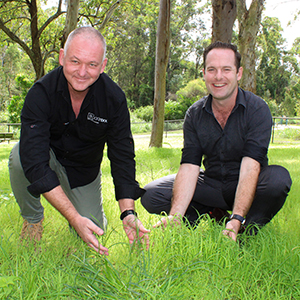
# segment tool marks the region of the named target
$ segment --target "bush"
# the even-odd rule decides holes
[[[202,79],[197,79],[189,82],[185,87],[181,89],[176,93],[177,97],[177,100],[170,100],[165,102],[165,120],[170,120],[183,119],[185,116],[186,110],[195,102],[207,94],[205,83]],[[153,117],[153,105],[149,105],[147,106],[141,107],[135,110],[134,112],[137,117],[147,122],[151,122]]]
[[[176,101],[169,101],[165,103],[165,120],[172,120],[183,119],[185,114],[186,109],[182,105],[182,104]]]
[[[140,107],[134,111],[134,114],[140,119],[145,121],[146,122],[151,122],[153,117],[153,106],[151,105],[147,105],[149,106]]]
[[[33,82],[26,78],[25,75],[18,75],[15,80],[16,81],[16,85],[19,91],[19,94],[17,95],[12,96],[11,102],[10,103],[8,107],[9,117],[9,121],[13,123],[18,123],[21,121],[20,118],[22,108],[24,104],[24,101],[28,91],[32,85],[34,83]]]
[[[207,94],[207,91],[205,83],[203,79],[199,78],[191,81],[183,88],[181,89],[176,93],[178,97],[178,99],[182,106],[185,110],[186,111],[188,107],[189,107],[195,102],[200,99]]]

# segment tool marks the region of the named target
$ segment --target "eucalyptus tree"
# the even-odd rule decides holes
[[[171,5],[171,0],[160,0],[160,6],[158,23],[157,28],[156,52],[155,69],[155,84],[154,105],[154,109],[150,142],[149,146],[158,147],[162,147],[162,143],[164,126],[164,108],[166,92],[166,73],[168,61],[170,45],[170,40],[171,36],[170,29]]]
[[[256,93],[256,75],[255,68],[256,56],[255,54],[257,34],[258,34],[261,24],[261,19],[262,13],[264,6],[265,0],[252,0],[249,9],[247,9],[246,4],[246,0],[237,0],[237,12],[239,26],[238,43],[239,47],[239,51],[242,55],[242,59],[241,63],[244,69],[242,78],[240,82],[241,87],[254,93]]]
[[[237,7],[236,0],[211,0],[213,13],[212,20],[212,42],[219,41],[230,43],[232,38],[233,25],[236,19],[237,13]]]

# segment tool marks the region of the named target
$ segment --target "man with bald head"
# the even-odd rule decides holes
[[[43,229],[44,209],[40,201],[40,194],[65,217],[84,242],[101,254],[108,255],[108,249],[100,244],[94,234],[103,235],[107,223],[102,204],[100,165],[103,157],[104,147],[107,143],[107,153],[110,160],[116,198],[120,208],[124,229],[131,244],[136,238],[140,238],[148,245],[148,231],[138,219],[135,210],[134,200],[138,199],[144,192],[135,179],[134,146],[130,128],[130,119],[125,96],[121,88],[108,77],[104,72],[107,61],[105,57],[106,47],[105,38],[93,27],[80,27],[70,33],[64,48],[60,50],[59,57],[60,66],[36,82],[27,94],[21,116],[21,134],[20,141],[12,150],[9,163],[11,186],[24,221],[20,239],[28,238],[35,241],[41,239]]]

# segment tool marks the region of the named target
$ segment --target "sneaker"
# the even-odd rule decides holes
[[[21,237],[21,241],[29,238],[29,240],[40,241],[42,237],[43,228],[42,223],[44,219],[44,217],[40,222],[36,223],[30,223],[26,220],[24,220],[23,225],[21,232],[20,239]]]

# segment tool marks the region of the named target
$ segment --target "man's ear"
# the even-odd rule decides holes
[[[63,66],[64,54],[64,49],[61,48],[59,52],[59,62],[61,66]]]
[[[107,62],[107,58],[105,58],[102,63],[100,74],[104,72]]]
[[[239,81],[242,77],[243,72],[243,68],[241,67],[240,67],[237,73],[237,81]]]

